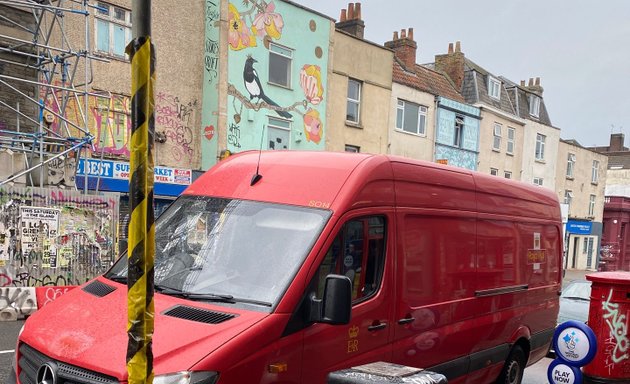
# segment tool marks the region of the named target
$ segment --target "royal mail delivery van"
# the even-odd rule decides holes
[[[443,165],[384,155],[292,152],[248,152],[225,159],[193,183],[156,221],[154,362],[155,384],[325,383],[329,372],[378,360],[427,369],[447,375],[450,383],[520,383],[524,368],[546,355],[556,323],[561,275],[562,236],[559,204],[552,190]],[[35,384],[52,369],[56,382],[46,384],[127,382],[127,257],[122,257],[107,273],[84,284],[32,315],[26,322],[17,345],[15,369],[19,384]]]

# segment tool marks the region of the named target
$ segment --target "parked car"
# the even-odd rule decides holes
[[[591,282],[586,280],[573,280],[562,290],[560,298],[560,308],[558,316],[558,324],[571,320],[581,321],[586,323],[588,319],[589,308],[590,304],[591,286]]]

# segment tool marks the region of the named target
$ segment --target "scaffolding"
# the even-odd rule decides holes
[[[99,9],[98,4],[94,5],[88,0],[0,0],[0,12],[4,7],[6,11],[0,13],[0,47],[0,66],[20,68],[22,73],[32,73],[32,76],[15,76],[0,70],[0,89],[8,90],[17,96],[0,98],[0,110],[11,111],[16,120],[0,124],[0,152],[4,151],[13,156],[18,153],[20,165],[18,170],[0,182],[0,186],[7,184],[12,185],[16,179],[25,176],[27,185],[43,187],[48,162],[72,159],[75,175],[82,155],[95,154],[94,137],[89,130],[89,97],[102,98],[109,107],[112,94],[108,92],[89,92],[93,77],[93,60],[108,62],[108,60],[94,55],[90,49],[90,13]],[[24,90],[30,87],[34,90],[31,95]],[[88,172],[84,172],[86,180]]]

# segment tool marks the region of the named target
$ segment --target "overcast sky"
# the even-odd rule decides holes
[[[393,32],[412,27],[418,47],[417,62],[422,64],[435,61],[433,56],[447,52],[449,42],[461,41],[462,50],[466,57],[495,75],[504,76],[516,83],[540,76],[544,92],[543,97],[553,125],[561,129],[562,139],[574,139],[584,146],[608,145],[611,132],[626,134],[626,147],[630,141],[630,0],[478,0],[443,0],[433,1],[411,0],[363,0],[361,4],[366,39],[381,44],[392,39]],[[348,1],[332,0],[294,0],[299,3],[338,20],[341,9],[348,7]]]

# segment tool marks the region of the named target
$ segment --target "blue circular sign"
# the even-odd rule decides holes
[[[581,367],[592,361],[595,356],[597,349],[597,341],[594,332],[585,324],[574,320],[570,320],[561,324],[556,328],[553,339],[553,345],[557,357],[570,365],[576,367]]]
[[[574,366],[568,365],[563,360],[559,359],[554,359],[550,364],[548,368],[548,372],[547,376],[550,383],[553,384],[581,384],[583,381],[582,373],[579,368]]]

